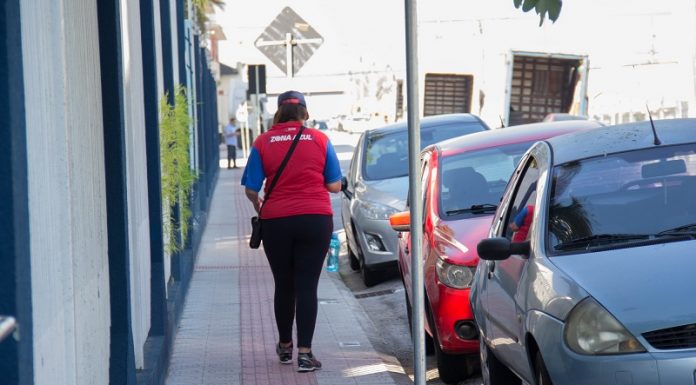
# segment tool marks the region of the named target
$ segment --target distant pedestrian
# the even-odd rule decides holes
[[[302,126],[309,117],[304,96],[298,91],[288,91],[278,96],[278,108],[271,129],[258,137],[254,142],[242,179],[246,194],[262,220],[262,240],[265,252],[271,268],[275,283],[274,306],[275,316],[280,339],[275,348],[282,364],[292,364],[293,345],[292,332],[294,318],[297,324],[298,372],[314,371],[321,368],[321,363],[312,354],[311,345],[318,311],[317,292],[319,279],[333,229],[332,208],[328,192],[337,193],[341,190],[341,170],[334,148],[326,135],[318,130]],[[301,129],[302,133],[294,151],[290,156],[286,166],[281,172],[268,200],[264,201],[259,196],[259,192],[266,179],[265,195],[272,183],[297,134]]]
[[[236,118],[231,118],[228,124],[225,126],[224,131],[225,140],[227,147],[227,159],[228,163],[227,168],[237,168],[236,161],[236,152],[238,144],[238,140],[239,132],[236,126]]]

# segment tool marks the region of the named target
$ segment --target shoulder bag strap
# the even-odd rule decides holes
[[[298,143],[302,133],[305,128],[306,127],[302,126],[299,131],[296,135],[285,157],[280,165],[278,170],[275,175],[268,190],[264,197],[264,202],[261,207],[259,211],[259,216],[262,209],[268,199],[276,184],[280,176],[288,162]]]

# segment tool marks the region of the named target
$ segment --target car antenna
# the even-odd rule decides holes
[[[654,137],[654,145],[660,145],[661,143],[657,135],[656,130],[651,114],[650,110],[647,104],[646,103],[646,107],[648,114],[652,130]]]
[[[499,115],[500,122],[501,124],[501,128],[505,128],[506,127],[501,115]]]

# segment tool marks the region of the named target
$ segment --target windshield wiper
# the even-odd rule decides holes
[[[468,212],[475,213],[482,213],[490,211],[495,211],[498,206],[494,204],[484,203],[486,204],[476,204],[469,207],[446,211],[447,216],[454,215]]]
[[[656,237],[665,236],[676,236],[687,235],[696,236],[696,223],[692,223],[690,224],[682,225],[677,227],[661,231],[655,234]]]
[[[649,239],[651,235],[643,234],[596,234],[593,235],[576,239],[554,246],[554,249],[559,250],[564,250],[578,247],[584,245],[588,247],[593,244],[610,243],[637,240]]]

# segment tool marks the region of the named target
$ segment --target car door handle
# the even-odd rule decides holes
[[[405,246],[404,248],[404,252],[407,254],[409,254],[410,250],[409,246]]]

